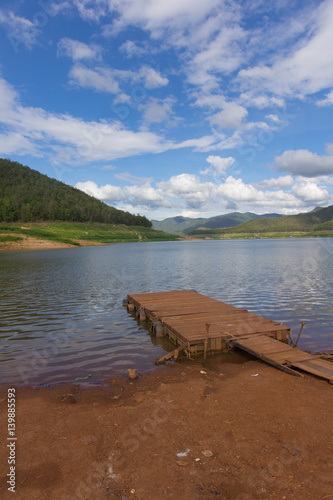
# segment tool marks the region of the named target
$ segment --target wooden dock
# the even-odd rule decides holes
[[[176,345],[176,349],[155,362],[159,363],[177,357],[182,350],[189,359],[200,354],[204,355],[225,352],[234,347],[239,348],[282,370],[294,375],[303,376],[293,368],[308,372],[333,382],[333,364],[323,359],[319,356],[315,356],[288,345],[288,337],[291,331],[288,326],[249,312],[189,290],[136,294],[128,294],[124,302],[129,312],[134,313],[140,321],[148,321],[151,335],[165,336],[173,340]]]

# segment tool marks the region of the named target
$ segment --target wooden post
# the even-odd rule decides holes
[[[301,334],[303,327],[305,324],[306,323],[302,321],[301,323],[301,327],[299,332],[298,335],[298,336],[295,343],[293,347],[295,347],[296,348],[298,344]]]
[[[204,366],[206,362],[207,348],[208,344],[208,340],[210,324],[208,322],[206,325],[206,336],[204,344]]]

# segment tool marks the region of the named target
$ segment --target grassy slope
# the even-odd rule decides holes
[[[140,226],[130,226],[98,223],[60,222],[44,222],[42,223],[9,224],[5,223],[0,224],[0,236],[5,239],[7,234],[23,235],[41,239],[48,240],[80,246],[79,240],[92,241],[100,243],[130,242],[147,241],[167,241],[179,239],[180,235],[170,234],[163,232]],[[0,242],[7,240],[3,239]]]

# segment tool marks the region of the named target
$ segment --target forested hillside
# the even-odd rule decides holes
[[[231,228],[225,229],[208,230],[199,229],[188,234],[195,236],[232,233],[244,233],[291,232],[299,232],[333,230],[333,206],[315,209],[308,213],[301,213],[297,215],[284,216],[277,218],[265,218],[252,220]]]
[[[21,221],[25,222],[36,221],[54,221],[97,222],[138,226],[151,227],[152,223],[144,216],[138,216],[113,208],[73,187],[67,185],[20,164],[6,159],[0,159],[0,221],[10,222]]]
[[[266,214],[260,215],[249,212],[244,213],[234,212],[228,214],[220,215],[209,218],[197,218],[197,219],[179,216],[168,218],[161,221],[152,220],[154,230],[155,229],[175,233],[181,233],[186,234],[199,228],[206,228],[211,229],[232,227],[253,219],[270,217],[270,218],[282,216],[279,214]]]

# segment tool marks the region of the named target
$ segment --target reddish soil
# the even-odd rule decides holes
[[[77,248],[77,246],[59,242],[48,240],[39,239],[27,236],[20,234],[18,235],[23,239],[19,241],[14,241],[2,242],[0,245],[0,251],[35,250],[44,250],[66,248]],[[97,242],[92,241],[80,240],[75,240],[82,246],[101,246],[105,244]],[[8,236],[6,233],[2,233],[3,236]]]
[[[16,494],[7,492],[6,475],[9,471],[7,440],[7,387],[1,387],[0,396],[2,442],[0,452],[0,498],[23,500],[45,499],[52,500],[86,499],[159,500],[167,499],[186,500],[215,498],[233,500],[267,499],[272,500],[316,500],[333,499],[333,385],[311,376],[296,378],[256,361],[249,361],[243,364],[223,364],[213,370],[205,369],[199,365],[180,365],[173,369],[154,372],[131,382],[127,379],[116,378],[109,381],[105,388],[88,388],[61,385],[39,388],[17,388],[16,393],[17,425],[16,432]]]

